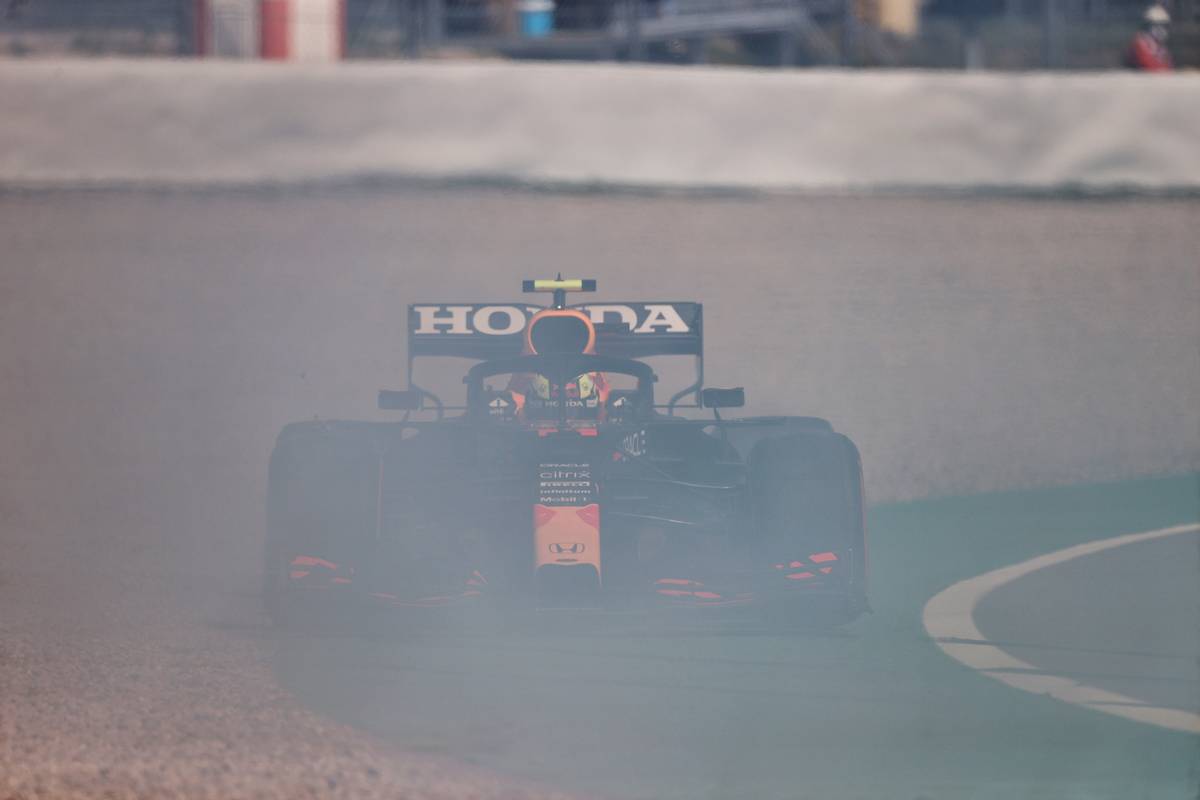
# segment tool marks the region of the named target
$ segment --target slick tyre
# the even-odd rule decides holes
[[[843,434],[814,432],[763,440],[756,445],[749,460],[751,488],[756,528],[752,549],[759,574],[757,594],[763,598],[765,612],[771,624],[787,627],[827,627],[850,623],[866,609],[866,548],[861,461],[855,445]],[[837,562],[822,562],[833,567],[827,578],[816,575],[814,591],[785,579],[787,571],[777,567],[797,562],[807,565],[790,571],[816,572],[819,568],[808,561],[811,554],[837,553]]]
[[[354,565],[369,561],[368,550],[373,540],[377,484],[378,458],[353,430],[342,430],[330,424],[304,423],[284,429],[272,454],[268,478],[267,519],[263,569],[263,592],[266,611],[275,624],[292,625],[302,620],[314,619],[345,605],[354,592],[351,584],[329,582],[327,586],[294,579],[293,560],[301,556],[336,566],[337,577],[353,574]]]

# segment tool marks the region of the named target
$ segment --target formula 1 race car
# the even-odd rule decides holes
[[[860,458],[855,445],[820,418],[783,416],[722,419],[720,410],[744,405],[743,389],[703,388],[702,305],[691,302],[614,302],[567,306],[567,291],[595,291],[595,280],[525,280],[525,292],[552,292],[552,305],[450,303],[416,304],[408,308],[408,390],[379,392],[379,406],[404,414],[395,422],[309,421],[287,425],[279,436],[270,460],[265,585],[268,610],[280,620],[312,599],[414,608],[490,603],[493,607],[643,609],[657,606],[759,609],[766,619],[802,625],[846,623],[867,610],[864,508]],[[415,361],[428,356],[473,359],[465,377],[465,405],[452,406],[413,381]],[[644,359],[668,355],[694,358],[695,380],[660,405],[653,396],[657,376]],[[711,411],[707,418],[685,418],[684,409]]]

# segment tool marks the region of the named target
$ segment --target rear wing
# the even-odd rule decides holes
[[[418,303],[408,306],[408,378],[410,386],[416,387],[412,379],[415,359],[422,357],[456,357],[481,361],[520,356],[523,350],[525,329],[530,318],[543,308],[522,303],[500,304],[454,303]],[[696,360],[696,381],[673,396],[667,405],[672,410],[684,396],[698,393],[703,383],[703,326],[702,303],[683,301],[617,302],[591,303],[568,306],[588,314],[596,330],[596,354],[605,356],[635,359],[663,355],[693,356]]]

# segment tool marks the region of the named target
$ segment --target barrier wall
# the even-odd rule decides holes
[[[8,185],[147,184],[243,184],[371,178],[477,179],[565,184],[796,190],[852,190],[882,188],[1141,189],[1200,190],[1200,75],[1145,76],[1130,74],[990,74],[749,70],[599,65],[528,65],[486,62],[316,65],[131,61],[8,62],[0,72],[0,183]]]

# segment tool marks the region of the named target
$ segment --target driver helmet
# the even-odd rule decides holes
[[[567,417],[574,419],[602,419],[607,398],[607,382],[602,373],[588,372],[579,375],[564,384],[563,391],[567,405]],[[558,400],[557,393],[547,377],[536,373],[532,378],[532,394],[543,401]]]

